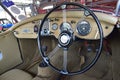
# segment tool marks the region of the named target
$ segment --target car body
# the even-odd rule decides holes
[[[119,70],[120,63],[120,58],[119,60],[120,52],[120,11],[119,13],[120,7],[120,0],[65,0],[67,1],[61,0],[34,0],[34,7],[38,14],[35,16],[26,19],[22,21],[17,23],[4,32],[0,33],[0,80],[57,80],[120,80],[120,75],[119,77],[120,69]],[[54,6],[50,9],[50,8],[45,9],[46,6],[50,6]]]

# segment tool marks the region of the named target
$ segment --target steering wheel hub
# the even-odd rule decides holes
[[[62,40],[60,41],[64,44],[68,43],[70,39],[68,35],[62,35],[60,40]]]
[[[70,45],[72,38],[68,33],[63,32],[63,33],[60,34],[58,39],[59,43],[62,47],[66,47]]]

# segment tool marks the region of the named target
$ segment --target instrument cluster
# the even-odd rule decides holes
[[[42,28],[41,35],[44,36],[55,35],[55,36],[59,33],[65,30],[67,31],[68,30],[73,33],[73,32],[77,32],[77,34],[81,36],[85,36],[89,34],[91,32],[91,28],[92,28],[89,22],[90,21],[85,20],[81,20],[77,19],[77,21],[72,19],[67,20],[69,21],[63,22],[60,18],[57,18],[53,19],[47,19],[44,23],[43,27]]]

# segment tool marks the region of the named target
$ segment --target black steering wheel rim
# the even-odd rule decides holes
[[[94,11],[92,11],[88,8],[87,7],[77,3],[69,2],[65,2],[63,3],[59,5],[58,5],[49,11],[44,17],[40,25],[40,27],[38,35],[38,41],[37,39],[38,43],[39,50],[43,59],[47,64],[48,65],[53,69],[58,72],[65,75],[72,75],[81,74],[87,71],[93,66],[94,66],[94,65],[97,61],[99,58],[101,54],[103,43],[103,32],[102,27],[100,23],[100,22],[97,17],[93,12]],[[77,6],[84,9],[88,11],[93,18],[97,24],[99,32],[100,37],[100,41],[98,50],[95,57],[91,63],[87,66],[79,71],[73,72],[69,72],[71,73],[67,72],[67,73],[62,70],[60,70],[52,65],[49,61],[49,59],[46,55],[45,57],[43,50],[42,52],[42,48],[41,45],[42,47],[41,42],[41,33],[42,27],[45,21],[52,12],[61,6],[63,5],[72,5]]]

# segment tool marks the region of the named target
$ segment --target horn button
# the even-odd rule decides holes
[[[61,33],[59,36],[58,40],[60,45],[63,47],[65,47],[69,46],[69,45],[71,42],[71,36],[67,33]]]

